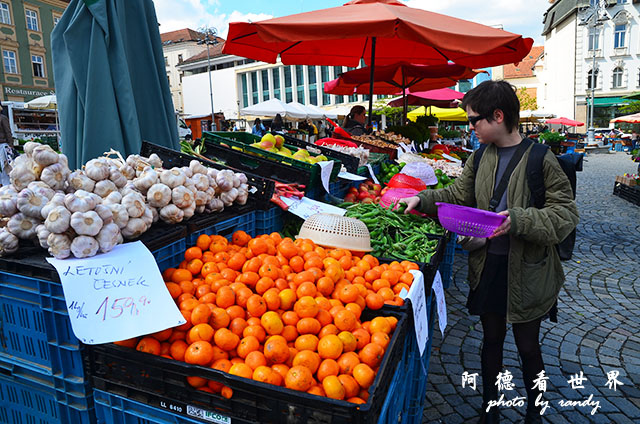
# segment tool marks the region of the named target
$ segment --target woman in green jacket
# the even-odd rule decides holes
[[[483,328],[483,344],[481,354],[483,389],[483,407],[479,423],[499,423],[499,411],[497,407],[490,408],[490,401],[499,399],[496,380],[502,369],[503,347],[507,322],[512,323],[515,340],[521,360],[528,399],[525,423],[541,423],[540,407],[536,405],[536,399],[543,394],[535,388],[533,382],[544,369],[539,341],[540,323],[545,318],[555,319],[558,293],[564,282],[564,275],[558,254],[554,246],[568,236],[578,224],[578,214],[570,183],[552,152],[547,151],[543,161],[545,200],[544,208],[531,207],[531,195],[527,181],[526,164],[532,146],[528,146],[517,163],[508,181],[508,186],[494,210],[507,218],[488,239],[476,240],[480,246],[469,252],[469,275],[470,291],[467,304],[470,314],[480,316]],[[466,109],[471,128],[486,147],[476,170],[474,166],[474,154],[469,158],[461,176],[453,185],[441,190],[426,190],[413,197],[401,200],[407,205],[407,212],[414,209],[431,214],[437,213],[436,201],[475,207],[486,210],[511,159],[517,155],[522,138],[518,131],[520,105],[513,86],[503,81],[487,81],[466,93],[461,106]]]

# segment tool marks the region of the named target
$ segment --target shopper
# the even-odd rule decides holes
[[[343,122],[342,128],[348,132],[352,135],[362,135],[370,133],[365,127],[366,117],[366,110],[362,105],[357,105],[352,107],[349,114],[345,118]]]
[[[6,143],[12,146],[13,144],[13,138],[8,117],[1,113],[3,111],[3,107],[0,105],[0,143]]]
[[[283,134],[283,121],[282,117],[278,112],[275,117],[271,124],[271,128],[270,129],[272,133],[277,134]]]
[[[266,132],[266,130],[264,126],[261,122],[260,118],[256,118],[254,122],[254,124],[252,128],[252,134],[255,135],[262,137]]]
[[[430,214],[436,214],[435,201],[489,209],[491,197],[500,199],[494,210],[507,218],[488,239],[476,239],[476,250],[469,252],[469,276],[470,290],[467,305],[470,315],[480,315],[483,329],[483,345],[481,351],[483,402],[480,423],[499,423],[498,407],[488,408],[489,401],[498,399],[497,376],[502,371],[503,347],[507,323],[511,323],[522,364],[522,370],[528,398],[525,423],[541,423],[540,408],[534,405],[539,393],[533,382],[544,368],[539,341],[540,321],[549,317],[554,320],[557,310],[557,296],[564,282],[564,275],[558,254],[554,246],[571,233],[578,223],[578,214],[569,181],[553,154],[548,150],[542,164],[546,199],[543,209],[532,208],[530,201],[526,165],[532,144],[523,140],[518,132],[519,101],[512,86],[505,81],[486,81],[467,93],[463,99],[461,107],[465,108],[472,128],[486,147],[476,170],[474,166],[475,151],[468,160],[461,177],[451,186],[440,190],[426,190],[414,197],[402,199],[409,211],[415,208]],[[493,194],[513,156],[515,166],[502,196]]]

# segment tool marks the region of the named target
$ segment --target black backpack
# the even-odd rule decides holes
[[[532,196],[531,201],[531,205],[540,209],[544,207],[546,190],[544,185],[543,164],[543,160],[549,146],[537,143],[527,139],[533,144],[528,158],[526,171],[528,184]],[[576,172],[582,171],[583,161],[583,154],[566,154],[556,157],[562,169],[567,176],[571,185],[574,200],[576,195],[576,185],[577,183]],[[572,259],[572,253],[575,245],[576,235],[576,228],[569,235],[556,246],[560,259],[564,261]],[[478,167],[486,146],[483,144],[476,152],[474,159],[474,172],[477,172]]]

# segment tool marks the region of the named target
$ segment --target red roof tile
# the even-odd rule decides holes
[[[211,58],[216,57],[222,55],[222,51],[224,44],[225,39],[218,39],[223,41],[209,47],[209,55]],[[183,61],[182,64],[186,64],[198,62],[202,60],[207,60],[207,52],[206,47],[202,52],[195,55]]]
[[[516,66],[513,64],[508,64],[503,66],[504,74],[504,79],[521,78],[525,78],[534,76],[533,71],[535,64],[544,52],[544,46],[534,46],[526,57]]]
[[[186,29],[182,29],[161,34],[161,40],[163,44],[169,42],[176,43],[190,41],[196,41],[204,37],[204,34],[201,33],[188,28],[184,28]]]

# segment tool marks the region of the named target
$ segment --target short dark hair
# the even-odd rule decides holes
[[[466,93],[460,106],[464,109],[469,108],[483,116],[489,121],[493,120],[493,113],[496,109],[500,109],[504,115],[504,121],[506,126],[510,133],[514,130],[518,130],[519,120],[520,103],[516,94],[515,87],[507,82],[502,80],[496,81],[489,80],[483,82],[476,87]]]

